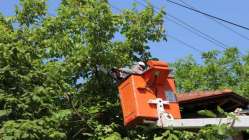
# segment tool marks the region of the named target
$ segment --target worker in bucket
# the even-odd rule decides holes
[[[141,61],[139,62],[136,63],[138,64],[133,65],[131,69],[134,74],[141,74],[145,71],[146,67],[145,63]]]
[[[111,72],[111,76],[116,80],[119,81],[124,79],[128,77],[129,75],[134,74],[141,74],[146,70],[146,66],[144,62],[140,61],[141,62],[137,62],[131,66],[131,68],[126,67],[117,69],[115,68],[113,68]]]

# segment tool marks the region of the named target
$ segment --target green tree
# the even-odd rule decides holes
[[[118,67],[140,60],[146,60],[150,58],[149,48],[147,45],[148,41],[158,41],[165,38],[163,23],[164,10],[155,15],[153,7],[149,5],[144,10],[139,11],[134,8],[133,10],[125,10],[119,14],[113,14],[107,0],[63,0],[57,10],[57,16],[48,16],[47,11],[46,0],[21,0],[13,17],[0,16],[0,118],[1,122],[0,139],[83,139],[87,138],[94,139],[100,138],[118,139],[122,136],[128,135],[128,131],[123,127],[119,107],[118,94],[114,82],[105,71],[115,66]],[[124,38],[122,41],[115,39],[117,33],[121,34]]]
[[[248,78],[249,56],[248,54],[243,56],[240,54],[237,48],[229,48],[222,52],[216,51],[212,51],[206,52],[202,54],[203,62],[204,63],[198,64],[191,56],[183,60],[180,60],[171,65],[176,69],[174,73],[176,80],[177,87],[179,91],[188,92],[192,90],[215,90],[228,88],[231,89],[247,98],[248,98],[248,87],[249,89],[248,82],[249,82]]]

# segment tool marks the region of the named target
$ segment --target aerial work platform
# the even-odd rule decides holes
[[[175,86],[174,82],[172,78],[168,76],[170,72],[170,70],[167,64],[160,61],[149,61],[148,64],[149,68],[141,75],[135,74],[130,75],[126,80],[121,83],[118,87],[120,95],[120,99],[123,112],[124,122],[125,125],[141,124],[145,120],[158,120],[157,106],[155,102],[152,102],[152,100],[159,98],[166,101],[169,97],[172,101],[162,105],[163,110],[170,113],[174,118],[179,119],[181,118],[179,106],[174,95],[175,91]]]
[[[220,124],[227,124],[235,128],[241,129],[245,129],[249,128],[249,116],[236,116],[236,119],[228,118],[182,118],[179,101],[177,101],[176,92],[176,88],[175,83],[173,78],[170,74],[170,69],[167,63],[160,61],[155,61],[151,60],[147,62],[148,67],[146,71],[141,74],[132,74],[126,78],[123,82],[120,83],[118,87],[119,91],[119,95],[122,109],[124,121],[124,126],[132,126],[140,124],[149,123],[154,123],[160,127],[166,127],[183,129],[190,128],[199,128],[207,125]]]

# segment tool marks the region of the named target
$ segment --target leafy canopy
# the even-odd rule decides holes
[[[193,89],[198,90],[214,90],[228,88],[233,90],[237,93],[242,95],[248,99],[249,93],[248,95],[249,87],[249,78],[248,80],[249,72],[249,54],[242,56],[237,48],[229,48],[222,52],[216,51],[216,50],[204,53],[203,53],[202,57],[204,63],[198,64],[191,56],[183,60],[180,60],[171,65],[176,69],[174,74],[175,76],[178,90],[186,92],[193,90]]]
[[[165,38],[165,31],[163,27],[163,21],[164,11],[155,14],[151,5],[140,11],[132,10],[125,10],[119,14],[113,14],[107,1],[103,0],[63,0],[57,10],[57,16],[49,16],[47,12],[46,0],[20,0],[20,4],[16,8],[15,15],[11,17],[0,15],[0,116],[1,124],[0,135],[1,139],[65,139],[104,138],[108,136],[113,137],[117,134],[124,133],[121,119],[116,88],[115,84],[106,71],[114,66],[119,67],[140,60],[146,60],[150,58],[149,48],[146,43],[149,41],[158,41]],[[124,39],[120,41],[115,38],[116,33],[121,34]]]

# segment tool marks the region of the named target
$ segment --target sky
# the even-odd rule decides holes
[[[206,34],[212,38],[224,44],[223,47],[236,47],[240,49],[241,54],[245,54],[249,52],[249,31],[224,23],[226,27],[222,26],[213,20],[207,17],[197,13],[193,12],[172,4],[164,0],[151,0],[152,5],[157,8],[164,8],[167,14],[164,25],[166,33],[170,35],[167,42],[163,41],[157,42],[149,42],[149,46],[151,47],[151,52],[153,56],[167,62],[173,62],[179,59],[184,59],[186,56],[191,55],[199,62],[201,63],[201,53],[190,47],[194,47],[203,52],[215,49],[220,51],[225,50],[220,46],[218,46],[200,37],[186,29],[176,23],[172,22],[172,20],[169,16],[173,16],[179,19]],[[182,4],[184,4],[180,2],[183,1],[189,5],[197,9],[212,15],[225,19],[244,26],[249,27],[249,19],[247,14],[249,14],[249,7],[248,9],[249,1],[247,0],[238,0],[236,1],[220,0],[171,0]],[[112,6],[120,9],[131,8],[133,3],[137,1],[138,9],[142,9],[144,7],[141,3],[145,3],[146,0],[109,0],[109,2]],[[0,0],[0,11],[5,15],[9,16],[14,14],[15,9],[15,5],[18,4],[18,0]],[[50,14],[55,14],[55,11],[59,4],[61,0],[48,0],[48,10]],[[241,34],[246,37],[240,36],[231,31],[231,29]],[[116,8],[112,8],[114,13],[120,13]],[[178,40],[178,41],[174,39],[175,36]],[[225,28],[229,26],[229,29]]]

